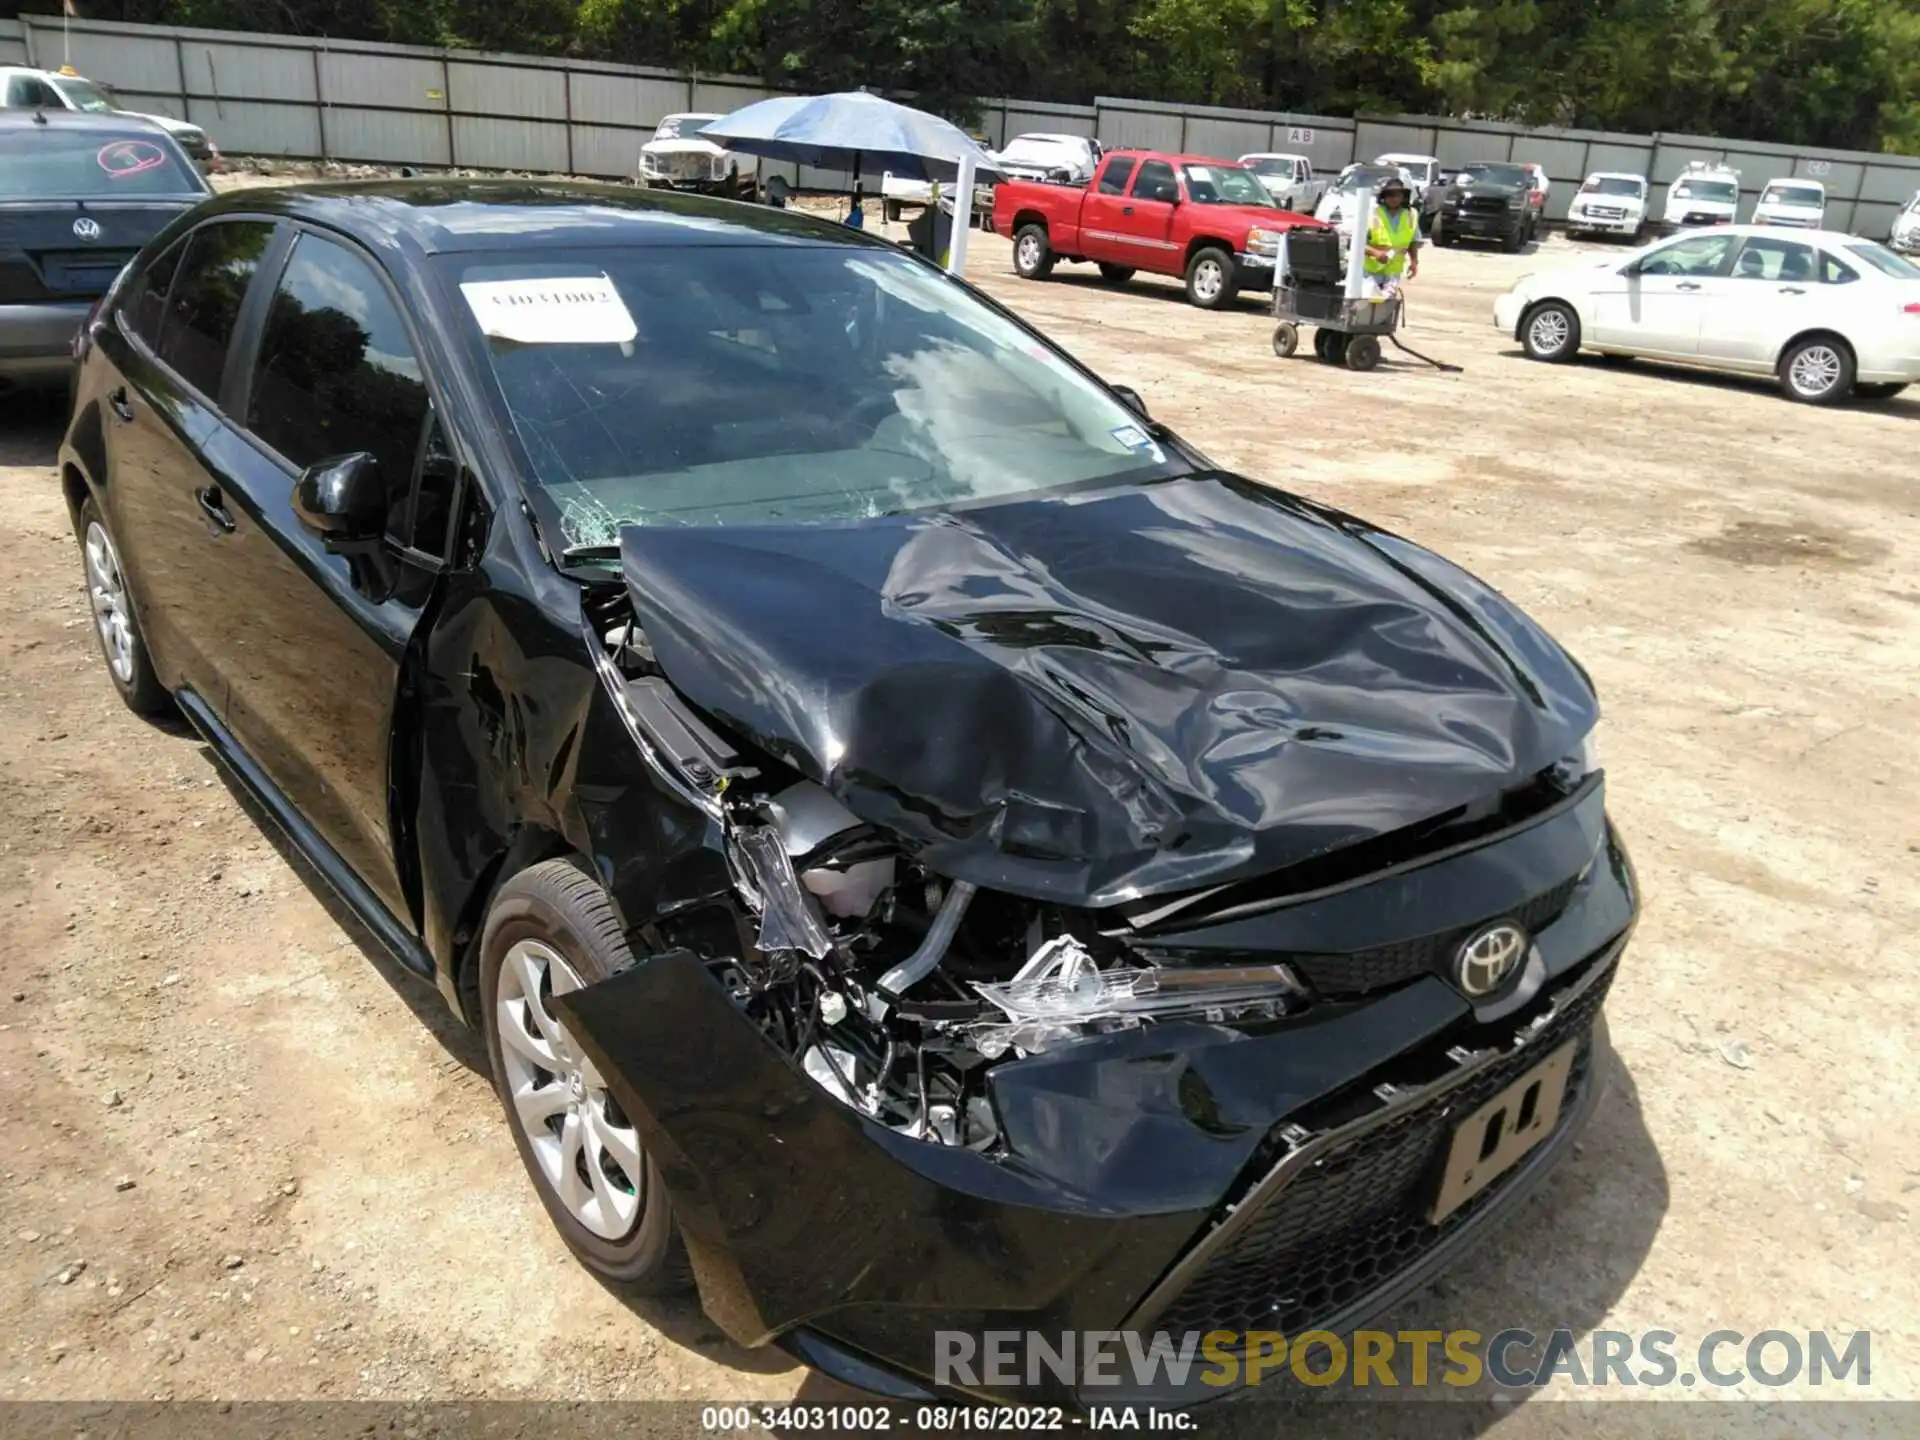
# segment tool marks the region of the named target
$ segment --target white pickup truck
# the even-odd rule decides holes
[[[1311,215],[1330,183],[1326,178],[1316,178],[1313,166],[1306,156],[1288,153],[1253,153],[1239,157],[1239,163],[1253,172],[1281,209]]]

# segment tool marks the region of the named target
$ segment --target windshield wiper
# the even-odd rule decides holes
[[[568,563],[601,564],[618,564],[621,554],[620,545],[615,544],[586,544],[569,546],[560,553],[562,561]]]

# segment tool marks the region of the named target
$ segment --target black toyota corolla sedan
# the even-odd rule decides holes
[[[1118,390],[985,298],[888,243],[789,211],[587,185],[419,182],[241,192],[202,206],[162,233],[124,274],[89,328],[62,471],[109,676],[136,712],[179,709],[381,940],[483,1034],[510,1132],[559,1233],[599,1276],[650,1293],[696,1283],[707,1312],[741,1344],[782,1343],[827,1371],[903,1395],[967,1383],[934,1370],[937,1331],[1283,1331],[1352,1326],[1456,1256],[1554,1165],[1602,1092],[1601,1005],[1637,912],[1633,874],[1605,815],[1591,684],[1570,656],[1498,593],[1424,549],[1350,517],[1221,471]],[[1034,1385],[972,1392],[1070,1403],[1092,1399],[1046,1371]]]

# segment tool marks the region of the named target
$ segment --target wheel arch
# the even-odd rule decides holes
[[[472,1027],[480,1023],[479,1002],[480,945],[488,913],[501,888],[516,875],[546,861],[561,858],[575,858],[590,871],[598,873],[589,858],[579,854],[561,834],[540,824],[521,825],[506,848],[495,855],[478,873],[462,904],[454,911],[454,924],[448,939],[453,969],[450,997],[459,1018]]]
[[[1557,293],[1552,293],[1534,298],[1524,305],[1517,316],[1511,338],[1520,343],[1528,323],[1541,307],[1551,303],[1562,304],[1572,311],[1580,328],[1581,344],[1584,348],[1589,316],[1582,306],[1573,296]]]
[[[1011,223],[1010,234],[1017,236],[1019,231],[1033,225],[1038,225],[1051,239],[1051,228],[1049,219],[1043,212],[1032,209],[1025,209],[1017,212]]]
[[[1231,263],[1235,253],[1235,249],[1231,242],[1217,235],[1209,234],[1200,234],[1191,238],[1183,253],[1181,267],[1183,273],[1201,251],[1207,249],[1216,249],[1222,251]]]
[[[1818,339],[1826,339],[1838,344],[1857,365],[1858,350],[1844,333],[1830,326],[1809,326],[1786,339],[1776,350],[1772,358],[1773,371],[1777,374],[1788,355],[1800,345]]]

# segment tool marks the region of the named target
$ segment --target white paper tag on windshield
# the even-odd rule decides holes
[[[630,344],[637,336],[637,325],[611,280],[604,274],[581,276],[463,283],[460,288],[486,336],[524,344]]]
[[[1212,172],[1208,167],[1200,165],[1190,165],[1186,167],[1189,180],[1193,182],[1211,183],[1213,179]]]

